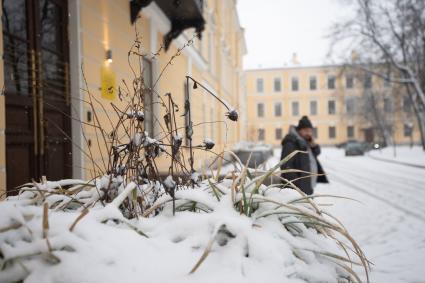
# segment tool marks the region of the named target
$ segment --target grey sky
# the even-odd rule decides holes
[[[302,65],[318,65],[330,62],[325,58],[329,48],[329,40],[325,38],[331,24],[343,16],[343,7],[335,0],[238,0],[238,10],[241,24],[246,30],[245,34],[247,43],[248,53],[244,59],[244,68],[272,67],[277,67],[284,66],[285,62],[290,63],[293,53],[297,53],[298,59]]]

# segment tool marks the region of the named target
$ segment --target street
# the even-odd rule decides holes
[[[343,150],[331,148],[323,148],[320,160],[330,179],[330,185],[317,185],[315,193],[320,194],[329,194],[348,197],[356,200],[359,202],[342,199],[326,199],[318,202],[334,203],[334,205],[328,208],[331,213],[341,220],[351,234],[359,243],[372,263],[371,282],[425,282],[425,169],[373,159],[368,156],[345,157]]]

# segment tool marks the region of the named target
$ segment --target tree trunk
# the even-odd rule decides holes
[[[419,105],[419,103],[416,103],[415,94],[417,95],[417,93],[414,93],[415,90],[412,91],[408,84],[407,86],[406,84],[406,88],[414,109],[415,115],[416,116],[420,132],[422,148],[425,152],[425,110],[423,106]]]
[[[418,122],[419,127],[421,136],[421,141],[423,150],[425,151],[425,112],[421,111],[416,111],[416,109],[415,108],[416,115]]]

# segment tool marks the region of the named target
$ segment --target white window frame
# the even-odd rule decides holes
[[[333,115],[331,116],[337,115],[337,104],[336,99],[329,99],[327,102],[327,115]],[[330,113],[330,110],[329,103],[333,101],[334,103],[334,113]]]
[[[309,78],[309,90],[312,91],[317,91],[318,89],[318,76],[316,75],[310,75]],[[315,78],[316,85],[314,86],[316,86],[315,89],[311,89],[311,79],[314,78]]]
[[[353,75],[345,75],[345,89],[354,89],[355,79]],[[351,78],[352,79],[352,83],[351,87],[348,87],[348,78]]]
[[[255,85],[256,91],[256,93],[262,93],[260,94],[264,93],[264,78],[260,77],[258,77],[257,76]],[[262,88],[260,92],[258,87],[259,85],[259,81],[263,82],[262,83]]]
[[[309,114],[312,116],[317,116],[319,111],[318,110],[319,106],[318,108],[318,100],[316,99],[312,99],[314,100],[310,100],[309,105]],[[311,110],[312,110],[311,103],[314,102],[315,102],[316,106],[316,111],[314,115]]]
[[[282,109],[283,105],[282,107],[282,102],[274,102],[273,107],[273,111],[274,117],[282,117],[283,113]],[[279,105],[280,105],[280,115],[277,115],[276,112],[276,106]]]
[[[330,73],[327,77],[327,89],[330,90],[335,90],[336,88],[337,77],[335,75],[331,74]],[[334,79],[333,88],[331,88],[329,87],[329,83],[331,78],[333,78]]]
[[[300,102],[298,101],[291,101],[291,116],[296,117],[300,115]],[[294,115],[294,103],[298,104],[297,105],[297,113],[298,114]]]
[[[282,91],[282,78],[280,77],[274,77],[273,82],[273,92],[277,93]],[[275,89],[275,83],[278,79],[280,85],[280,89],[278,90]]]
[[[293,92],[299,92],[300,90],[300,80],[299,76],[292,76],[290,82],[290,90]],[[293,88],[293,80],[296,79],[297,81],[297,88],[295,91]]]
[[[265,103],[261,102],[257,102],[256,107],[256,113],[257,118],[264,118],[265,116]],[[262,105],[262,112],[263,112],[261,116],[260,117],[259,105]]]

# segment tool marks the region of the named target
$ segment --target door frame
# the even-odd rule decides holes
[[[80,0],[68,0],[68,26],[69,48],[70,83],[71,107],[71,113],[72,119],[71,124],[72,146],[72,178],[84,179],[85,175],[84,169],[84,155],[80,149],[84,147],[84,143],[81,124],[77,120],[83,120],[84,106],[82,102],[84,95],[80,90],[82,85],[82,78],[80,69],[82,54],[80,34],[81,30],[80,23]],[[5,97],[1,89],[0,96],[0,199],[5,198],[6,188],[6,135],[5,131],[6,127]],[[4,60],[0,55],[0,81],[4,87]],[[3,55],[3,35],[0,31],[0,51]],[[0,21],[0,30],[3,30],[2,21]],[[2,12],[0,9],[0,16],[2,16]]]
[[[6,125],[6,115],[5,98],[3,90],[4,82],[5,84],[4,77],[4,63],[3,56],[0,56],[0,80],[1,84],[0,101],[0,200],[6,197],[6,135],[5,131]],[[3,32],[0,32],[0,51],[3,55]],[[0,21],[0,31],[3,31],[2,21]],[[0,9],[0,18],[2,15],[2,9]]]
[[[83,85],[83,79],[81,71],[82,61],[81,23],[80,16],[80,0],[68,0],[68,26],[69,48],[70,91],[71,103],[71,117],[72,157],[72,174],[74,179],[85,179],[85,157],[82,150],[86,148],[86,144],[83,137],[83,132],[82,125],[79,121],[85,121],[85,113],[83,101],[84,99],[84,94],[81,90]]]

